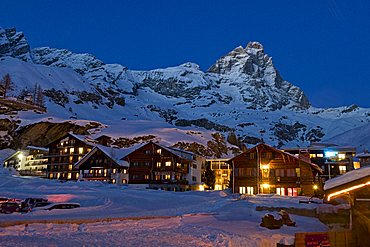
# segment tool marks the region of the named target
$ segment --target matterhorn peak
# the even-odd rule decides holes
[[[262,44],[260,42],[254,41],[252,41],[248,43],[246,47],[246,49],[255,49],[264,51],[262,50],[264,49]]]

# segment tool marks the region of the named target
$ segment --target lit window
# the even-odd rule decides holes
[[[161,149],[157,149],[156,152],[157,154],[161,154]]]
[[[73,154],[74,152],[74,148],[70,148],[70,154]]]
[[[122,184],[126,184],[127,182],[127,180],[126,179],[122,179]]]
[[[116,180],[114,179],[112,179],[112,184],[115,184],[116,182]]]
[[[310,154],[310,158],[316,158],[316,154]]]
[[[346,166],[339,166],[339,173],[342,174],[346,173]]]
[[[357,169],[361,167],[360,162],[354,162],[353,161],[354,169]]]
[[[59,179],[61,174],[59,173],[57,173],[57,179]]]
[[[63,146],[63,142],[62,143],[61,141],[60,146]]]
[[[71,164],[73,160],[73,156],[70,156],[69,159],[69,160]]]
[[[276,194],[280,195],[285,196],[285,189],[283,188],[276,188]]]
[[[72,175],[71,177],[71,173],[68,173],[68,177],[66,178],[71,179]]]
[[[245,194],[246,192],[246,187],[239,187],[239,194]]]
[[[146,180],[150,179],[149,178],[149,175],[145,175],[144,178]]]
[[[297,189],[298,188],[290,188],[286,189],[288,190],[288,196],[298,196]]]
[[[50,173],[49,176],[52,180],[53,177],[53,173]]]
[[[113,169],[112,173],[116,173],[116,169]]]
[[[175,164],[178,166],[176,167],[181,167],[181,164],[179,163]]]
[[[345,154],[338,154],[338,158],[341,159],[345,159],[346,158]]]
[[[76,173],[76,179],[80,178],[79,177],[79,173]]]
[[[102,169],[99,169],[98,172],[100,174],[102,174]]]
[[[166,163],[165,161],[165,166],[171,166],[171,161],[167,161]]]
[[[72,167],[74,166],[70,165],[69,166],[69,170],[72,170]]]
[[[83,147],[81,147],[78,149],[79,153],[79,154],[83,154]]]
[[[252,187],[247,187],[247,194],[249,195],[253,195],[254,193],[254,188]]]
[[[67,147],[66,149],[65,147],[64,152],[67,153],[68,151]]]
[[[317,157],[320,158],[324,157],[324,155],[322,154],[317,154]]]
[[[123,174],[127,174],[127,169],[123,169]]]
[[[81,160],[82,158],[82,156],[78,156],[78,160]]]
[[[164,179],[169,180],[170,179],[170,175],[164,175]]]
[[[157,162],[157,166],[158,168],[161,167],[161,162]]]
[[[155,178],[155,180],[160,180],[160,175],[156,175]]]

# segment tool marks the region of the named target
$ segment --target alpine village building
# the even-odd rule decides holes
[[[300,158],[272,147],[266,144],[261,143],[256,146],[229,160],[234,169],[233,176],[233,192],[236,193],[253,195],[256,194],[267,194],[274,193],[279,195],[296,196],[301,195],[312,196],[316,194],[316,190],[319,188],[317,175],[322,172],[321,168],[310,162],[308,157],[304,158]]]
[[[302,148],[287,148],[283,150],[287,152],[299,157],[303,154],[309,153],[308,154],[311,162],[315,163],[323,170],[323,174],[320,175],[322,182],[340,175],[359,167],[359,164],[356,168],[356,162],[354,162],[354,158],[356,154],[356,147],[342,147],[334,144],[322,143],[311,143],[310,147]]]
[[[104,181],[114,183],[123,184],[128,183],[128,168],[127,164],[119,160],[120,155],[119,154],[120,150],[108,147],[98,144],[95,140],[71,133],[68,134],[48,144],[47,146],[49,150],[47,166],[47,178],[53,179],[72,180],[85,180]]]
[[[4,167],[11,167],[18,171],[21,175],[42,176],[46,176],[47,161],[49,160],[45,156],[49,153],[47,148],[31,146],[27,146],[25,149],[19,150],[10,155],[9,157],[4,160]]]
[[[130,167],[129,176],[130,184],[144,184],[150,188],[167,190],[180,191],[191,189],[198,189],[201,187],[201,172],[202,164],[205,160],[201,157],[189,152],[164,146],[153,142],[150,142],[139,147],[122,158],[122,160],[127,161]]]

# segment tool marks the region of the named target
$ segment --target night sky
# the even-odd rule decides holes
[[[275,65],[284,79],[303,89],[314,106],[331,107],[354,104],[370,108],[370,1],[366,0],[341,1],[331,0],[302,1],[292,0],[251,1],[243,0],[238,1],[198,0],[159,0],[93,1],[19,0],[2,0],[0,4],[0,24],[3,28],[14,27],[25,33],[31,47],[48,46],[58,48],[65,48],[77,53],[91,53],[106,63],[119,63],[133,70],[145,70],[179,65],[188,61],[198,63],[203,70],[208,69],[218,58],[240,45],[244,46],[250,41],[260,41],[264,46],[265,50],[273,59]]]

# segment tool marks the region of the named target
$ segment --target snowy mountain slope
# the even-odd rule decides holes
[[[194,142],[206,144],[212,132],[235,133],[240,141],[253,144],[263,139],[270,144],[277,146],[305,146],[311,141],[318,141],[328,139],[355,128],[360,128],[370,122],[370,109],[353,106],[324,109],[311,107],[307,98],[302,90],[288,82],[283,80],[274,66],[271,57],[265,54],[262,45],[257,42],[250,42],[245,48],[238,47],[218,60],[208,71],[204,72],[195,63],[186,63],[179,66],[148,71],[132,71],[119,64],[106,64],[89,54],[75,54],[67,50],[43,47],[32,49],[30,53],[31,61],[25,62],[21,58],[7,52],[0,55],[0,77],[8,72],[17,86],[14,94],[25,88],[31,89],[38,82],[44,90],[48,112],[42,115],[27,113],[20,113],[15,117],[27,124],[39,121],[63,121],[71,118],[98,121],[108,127],[97,130],[95,134],[109,134],[117,138],[126,136],[132,138],[136,135],[155,135],[167,143],[173,143],[177,141]],[[358,146],[357,135],[344,144]],[[363,145],[370,146],[370,141],[364,140]],[[18,47],[18,43],[13,43],[13,47]]]

